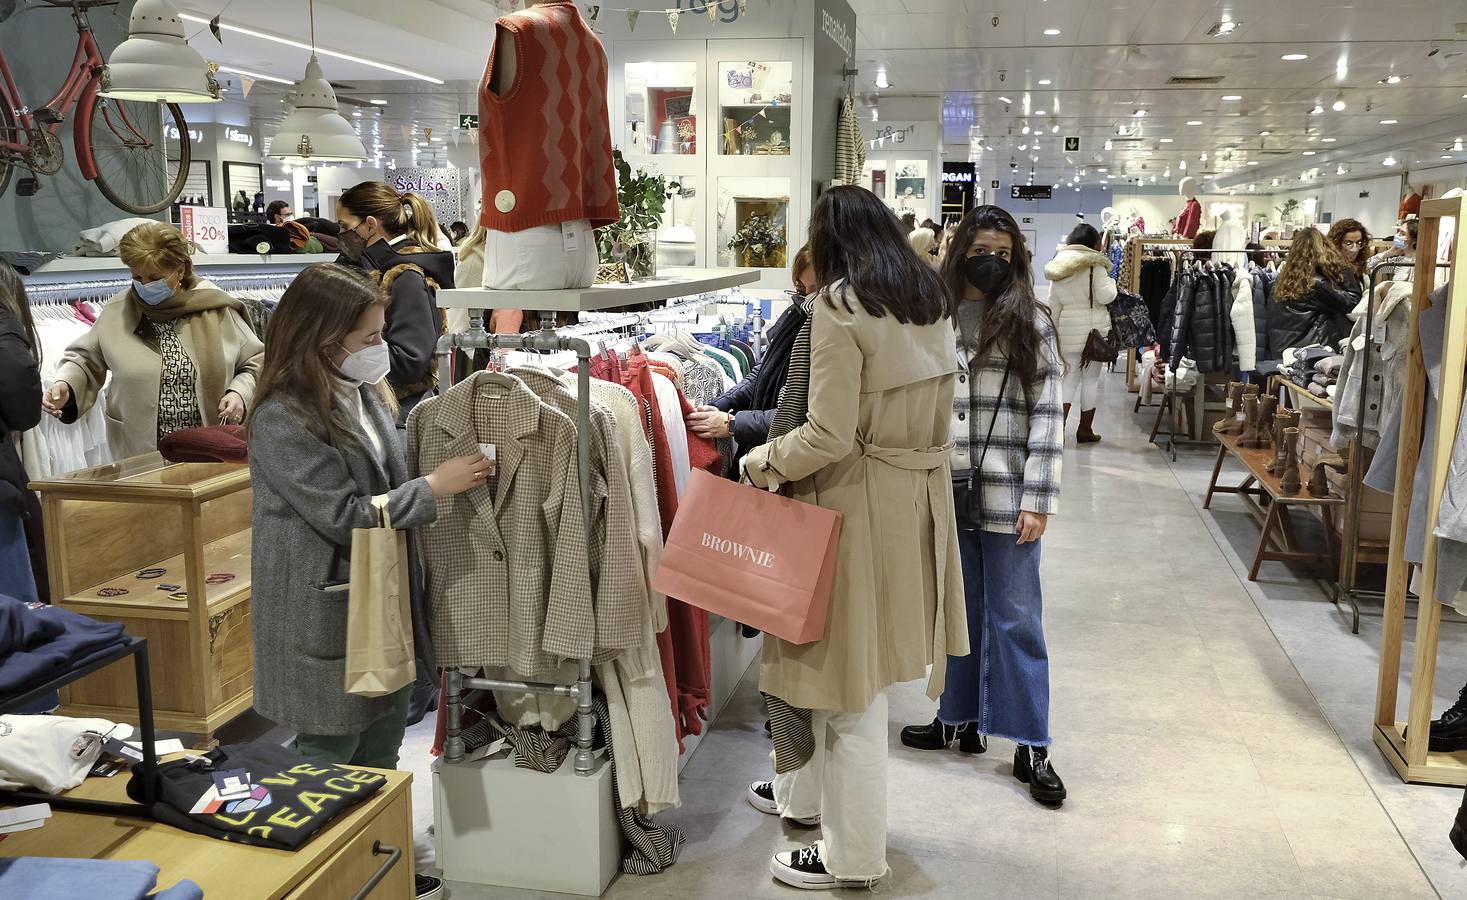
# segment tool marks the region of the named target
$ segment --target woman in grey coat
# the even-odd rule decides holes
[[[377,699],[348,694],[344,690],[348,592],[352,531],[374,525],[372,498],[386,494],[391,524],[406,531],[436,519],[436,498],[454,495],[484,482],[491,464],[480,455],[452,458],[425,478],[408,479],[406,462],[397,439],[391,394],[381,389],[389,364],[383,337],[386,297],[367,277],[344,266],[323,263],[304,269],[285,293],[273,317],[249,428],[250,460],[254,494],[252,562],[255,708],[263,715],[296,731],[296,751],[320,761],[396,768],[410,687]],[[420,578],[413,577],[414,630],[420,653],[429,649]]]

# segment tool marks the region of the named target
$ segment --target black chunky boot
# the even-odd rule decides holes
[[[1067,791],[1062,781],[1055,771],[1049,759],[1048,748],[1020,745],[1015,752],[1013,774],[1020,781],[1029,785],[1031,796],[1040,803],[1051,806],[1058,806],[1067,798]]]
[[[1467,749],[1467,686],[1460,692],[1458,701],[1438,718],[1430,723],[1429,742],[1429,751],[1449,752]]]
[[[959,752],[974,755],[986,752],[986,738],[978,732],[974,724],[968,723],[958,726],[945,725],[935,718],[930,724],[906,726],[901,730],[901,741],[906,747],[922,750],[944,750],[952,741],[957,740]]]
[[[1454,823],[1449,833],[1450,842],[1462,857],[1467,860],[1467,795],[1464,795],[1464,799],[1455,817]]]

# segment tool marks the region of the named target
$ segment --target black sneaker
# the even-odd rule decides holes
[[[764,781],[751,784],[747,795],[747,800],[752,807],[761,812],[770,815],[779,815],[779,808],[775,799],[772,781]],[[785,821],[801,826],[810,827],[819,825],[821,820],[819,815],[808,819],[789,817],[784,817]]]
[[[437,877],[419,873],[415,875],[415,900],[439,900],[445,896],[443,879]]]
[[[1030,787],[1031,796],[1040,803],[1051,806],[1060,806],[1067,797],[1067,791],[1061,779],[1054,770],[1049,758],[1047,747],[1019,745],[1016,749],[1014,760],[1013,773],[1016,778]]]
[[[1430,723],[1429,742],[1429,750],[1437,752],[1450,752],[1467,749],[1467,687],[1464,687],[1459,695],[1458,701],[1438,718]]]
[[[772,876],[781,883],[804,890],[832,890],[847,887],[872,887],[881,879],[840,879],[828,873],[821,857],[819,842],[792,851],[777,853],[772,857],[770,868]]]

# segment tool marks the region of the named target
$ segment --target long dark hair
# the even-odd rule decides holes
[[[934,270],[911,249],[898,217],[871,192],[859,186],[845,185],[827,190],[816,204],[811,216],[809,246],[818,284],[825,288],[842,279],[868,314],[878,318],[890,314],[903,324],[930,325],[948,315],[951,305]]]
[[[971,210],[957,225],[940,273],[952,304],[952,315],[956,315],[957,304],[962,303],[968,284],[964,271],[963,262],[978,230],[990,230],[1008,234],[1013,246],[1008,275],[991,296],[991,304],[977,335],[977,358],[996,353],[1006,355],[1015,375],[1028,385],[1036,379],[1040,366],[1042,334],[1038,322],[1049,321],[1051,333],[1053,329],[1049,308],[1038,301],[1034,286],[1032,260],[1023,235],[1012,216],[998,206],[984,205]]]
[[[1082,222],[1076,225],[1066,239],[1066,245],[1080,245],[1099,251],[1101,242],[1101,236],[1098,230],[1087,223]]]
[[[0,260],[0,308],[9,312],[17,319],[34,360],[39,364],[41,360],[41,350],[24,284],[19,275],[7,261]]]

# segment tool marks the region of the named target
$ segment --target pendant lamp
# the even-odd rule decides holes
[[[207,63],[186,41],[183,25],[171,0],[137,0],[129,19],[128,38],[113,51],[103,72],[100,94],[109,98],[149,102],[206,103],[220,101],[219,88]]]
[[[314,2],[310,3],[312,54],[292,96],[293,109],[283,122],[271,144],[270,158],[300,159],[312,162],[362,161],[369,157],[362,141],[346,118],[340,115],[337,99],[333,89],[323,75],[314,50]]]

